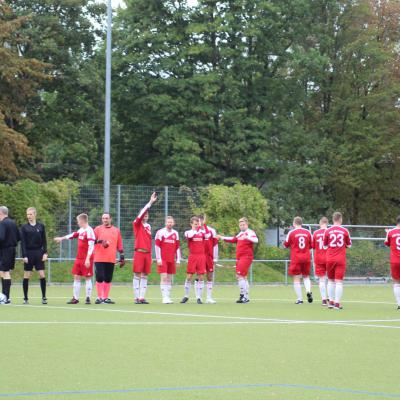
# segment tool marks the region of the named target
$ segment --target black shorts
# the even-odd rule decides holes
[[[39,250],[27,250],[27,253],[28,263],[24,263],[24,271],[32,271],[34,267],[36,271],[43,270],[45,269],[45,264],[42,260],[44,254],[42,249],[37,249]]]
[[[6,248],[0,249],[0,271],[5,272],[7,272],[14,269],[15,265],[16,252],[16,248],[14,247],[10,247]]]
[[[95,262],[95,266],[96,280],[98,282],[111,282],[112,280],[114,269],[114,263],[100,262]]]

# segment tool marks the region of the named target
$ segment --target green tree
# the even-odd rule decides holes
[[[22,132],[23,128],[29,125],[30,121],[27,115],[27,103],[32,97],[36,96],[36,92],[40,86],[48,77],[45,64],[31,57],[20,57],[21,40],[19,33],[21,26],[26,22],[28,18],[17,17],[10,7],[4,3],[0,3],[0,123],[0,180],[13,181],[19,177],[26,175],[27,171],[24,167],[24,160],[30,157],[31,152],[26,138]]]

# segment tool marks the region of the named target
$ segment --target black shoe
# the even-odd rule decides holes
[[[134,303],[137,304],[142,304],[140,300],[137,298],[135,298]]]
[[[298,300],[294,303],[297,304],[303,304],[303,301],[302,300]]]
[[[29,303],[28,299],[27,298],[23,300],[23,304],[26,305],[30,304]]]
[[[85,304],[90,305],[91,303],[91,301],[89,297],[86,297]]]
[[[103,300],[99,298],[98,297],[95,301],[95,304],[102,304],[103,302]]]
[[[142,298],[144,299],[140,299],[140,303],[143,304],[149,304],[149,303],[146,299]]]
[[[43,305],[47,305],[48,303],[47,298],[43,297],[42,299],[42,303]]]
[[[107,298],[102,301],[106,304],[114,304],[116,303],[109,298]]]
[[[242,303],[249,303],[250,301],[250,299],[249,299],[245,297],[244,297],[242,301]]]
[[[307,292],[307,297],[308,303],[312,303],[313,301],[312,292]]]
[[[69,304],[78,304],[79,302],[80,301],[74,298],[71,299],[71,300],[66,303]]]
[[[11,300],[9,299],[8,299],[3,303],[6,304],[11,304]]]
[[[397,308],[397,310],[400,310],[400,304]]]
[[[183,304],[187,302],[188,302],[189,298],[185,296],[186,297],[183,297],[181,301],[179,302]]]
[[[202,300],[199,298],[197,300],[197,304],[203,304]]]
[[[244,295],[242,294],[240,294],[240,296],[238,300],[237,299],[236,303],[243,303]]]

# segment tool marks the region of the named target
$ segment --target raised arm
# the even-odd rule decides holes
[[[144,216],[149,209],[152,205],[157,199],[157,195],[156,192],[153,192],[148,203],[143,207],[136,218],[135,217],[134,223],[137,224],[142,222]]]

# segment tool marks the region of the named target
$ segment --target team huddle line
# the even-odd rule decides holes
[[[297,299],[294,304],[303,304],[301,279],[304,285],[308,302],[313,303],[310,278],[311,262],[311,250],[314,249],[314,268],[318,281],[323,306],[342,310],[343,281],[346,269],[346,249],[352,246],[349,231],[342,225],[342,213],[336,212],[332,215],[333,225],[328,227],[329,221],[325,216],[319,221],[320,228],[313,233],[302,227],[302,217],[294,217],[293,225],[283,245],[291,250],[289,273],[293,278],[293,284]],[[236,244],[236,274],[239,290],[238,304],[250,302],[248,272],[254,259],[254,244],[258,243],[258,236],[249,227],[247,217],[239,218],[239,233],[232,237],[218,235],[215,229],[207,225],[205,214],[190,218],[191,229],[184,232],[189,251],[182,303],[189,302],[191,288],[193,284],[197,304],[203,304],[203,292],[206,287],[206,303],[213,304],[213,272],[218,259],[218,240]],[[94,304],[114,304],[110,294],[117,252],[119,267],[126,265],[121,232],[113,225],[110,213],[103,213],[102,224],[93,229],[89,224],[88,214],[80,214],[76,217],[79,230],[53,239],[57,243],[67,240],[77,239],[77,253],[72,270],[73,280],[73,297],[67,304],[79,304],[81,281],[85,279],[85,304],[91,304],[92,278],[94,274],[97,296]],[[8,208],[0,205],[0,275],[2,279],[2,293],[0,303],[10,304],[11,272],[15,268],[16,246],[20,240],[24,269],[23,286],[24,304],[28,304],[29,281],[34,267],[38,271],[43,304],[47,304],[46,291],[45,264],[47,257],[47,244],[45,226],[36,220],[36,208],[27,208],[27,222],[18,229],[14,221],[8,217]],[[134,303],[139,304],[148,304],[146,297],[148,276],[151,272],[152,258],[152,232],[149,222],[149,209],[158,200],[155,191],[149,201],[141,210],[133,222],[133,232],[135,237],[133,263],[133,281]],[[174,217],[168,216],[165,221],[165,227],[157,231],[155,237],[155,252],[163,304],[171,304],[172,278],[182,259],[179,234],[174,228]],[[385,243],[391,250],[391,271],[394,282],[394,293],[400,310],[400,216],[396,228],[389,231]]]

